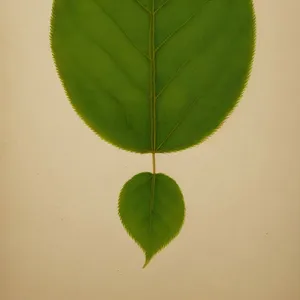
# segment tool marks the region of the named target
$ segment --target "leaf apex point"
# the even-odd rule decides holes
[[[148,255],[148,253],[145,253],[145,258],[146,256],[144,264],[142,268],[145,269],[147,267],[151,260],[153,256],[154,255]]]

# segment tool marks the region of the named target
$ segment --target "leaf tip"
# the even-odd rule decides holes
[[[153,257],[154,256],[146,252],[145,255],[145,260],[144,264],[142,268],[145,269],[148,265],[152,259]]]

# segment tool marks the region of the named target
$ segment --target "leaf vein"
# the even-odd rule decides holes
[[[145,11],[150,14],[151,14],[151,11],[144,5],[138,0],[134,0],[134,2],[135,2]]]
[[[179,32],[192,20],[201,12],[204,7],[208,2],[213,1],[211,0],[206,0],[197,12],[193,14],[184,22],[174,31],[166,37],[166,39],[162,41],[160,45],[159,44],[155,50],[155,52],[158,52],[171,38]],[[166,2],[168,2],[167,0]]]
[[[95,45],[110,57],[110,58],[114,64],[128,80],[132,83],[133,87],[139,90],[143,93],[144,91],[133,79],[129,72],[128,72],[126,68],[122,68],[116,60],[110,53],[110,52],[105,49],[100,43],[89,35],[83,33],[86,33],[84,29],[76,22],[74,18],[71,18],[71,19],[80,31],[82,36],[83,37],[90,42]]]
[[[133,86],[142,92],[144,92],[142,88],[132,79],[132,77],[126,68],[122,68],[118,62],[116,60],[110,53],[110,52],[105,49],[97,40],[93,39],[90,36],[90,41],[93,43],[100,49],[109,56],[112,61],[117,68],[131,81]]]
[[[198,96],[191,102],[184,114],[182,118],[177,122],[173,128],[169,133],[165,139],[160,143],[156,150],[157,151],[163,146],[180,126],[183,122],[184,120],[188,115],[192,109],[197,103],[201,97],[202,96]]]
[[[101,11],[111,20],[124,36],[131,45],[144,57],[148,60],[150,59],[147,54],[143,53],[133,42],[129,37],[125,31],[122,28],[111,15],[107,13],[107,12],[97,0],[92,0]]]
[[[194,18],[196,14],[191,15],[184,23],[183,23],[174,31],[166,37],[166,39],[158,46],[157,47],[155,50],[155,52],[158,52],[170,39],[182,29]]]
[[[159,6],[154,12],[155,14],[163,8],[170,0],[167,0]]]
[[[93,78],[93,76],[90,76],[91,81],[96,84],[99,85],[100,85],[102,91],[107,97],[111,99],[119,106],[120,110],[120,111],[123,115],[128,129],[134,132],[135,130],[130,123],[128,117],[125,106],[124,105],[120,99],[114,95],[113,94],[113,93],[102,85],[101,83],[102,82],[97,80],[97,84],[95,80],[96,79],[98,78]],[[77,64],[76,68],[82,70],[81,74],[84,74],[86,70],[84,66],[77,62]],[[95,97],[95,101],[98,103],[100,103],[99,98],[97,97]]]
[[[157,96],[157,100],[159,98],[168,87],[175,79],[177,77],[181,74],[184,69],[191,61],[191,59],[187,59],[184,63],[182,63],[178,69],[177,69],[175,73],[169,80],[161,89]]]
[[[155,8],[155,0],[152,0],[152,8],[150,15],[149,38],[149,46],[150,68],[150,98],[151,130],[151,138],[152,158],[153,174],[151,186],[151,192],[150,211],[149,210],[150,216],[150,232],[152,229],[152,212],[154,204],[155,198],[155,190],[156,168],[155,150],[156,148],[156,129],[157,131],[156,124],[156,64],[155,41],[155,16],[154,12]]]

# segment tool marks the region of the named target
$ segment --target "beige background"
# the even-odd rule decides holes
[[[48,36],[51,0],[0,0],[1,65],[0,156],[0,300],[54,300],[118,299],[143,300],[164,299],[187,300],[300,300],[300,122],[299,118],[300,100],[299,68],[300,38],[299,1],[256,0],[258,38],[254,68],[247,90],[240,104],[220,131],[199,147],[176,154],[158,157],[158,168],[178,181],[184,193],[187,209],[187,218],[180,236],[153,260],[146,270],[142,270],[143,254],[123,229],[117,215],[117,199],[120,188],[131,176],[151,168],[151,158],[120,151],[102,141],[82,123],[69,104],[56,74],[49,48]]]

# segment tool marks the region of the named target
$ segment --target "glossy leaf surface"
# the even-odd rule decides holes
[[[129,234],[143,250],[146,258],[145,265],[147,265],[153,256],[173,239],[179,232],[184,222],[185,208],[183,200],[183,196],[176,182],[169,177],[161,173],[154,175],[151,173],[140,173],[128,181],[124,186],[120,194],[119,201],[119,214],[123,224]]]

